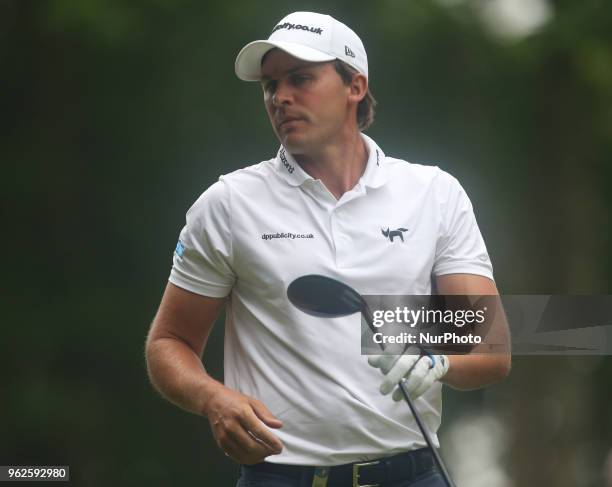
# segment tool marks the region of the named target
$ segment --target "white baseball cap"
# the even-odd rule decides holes
[[[283,18],[273,29],[268,39],[254,41],[246,45],[239,53],[235,62],[235,71],[238,78],[247,81],[258,81],[261,77],[261,63],[265,54],[273,48],[278,48],[299,59],[311,62],[322,62],[337,59],[345,62],[367,77],[368,73],[368,67],[367,56],[362,41],[349,27],[330,16],[311,12],[294,12]]]

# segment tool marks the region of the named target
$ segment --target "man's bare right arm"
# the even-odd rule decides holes
[[[225,298],[214,298],[196,295],[169,283],[166,288],[160,306],[151,326],[147,339],[145,350],[149,377],[155,388],[169,401],[186,410],[200,415],[205,414],[205,404],[216,388],[222,385],[207,374],[201,361],[201,357],[215,320],[225,303]]]
[[[215,320],[224,304],[226,299],[202,296],[185,290],[169,283],[166,288],[157,314],[152,324],[147,338],[145,351],[149,378],[156,389],[169,401],[188,411],[208,417],[216,442],[225,453],[239,463],[248,464],[262,462],[268,455],[280,453],[283,443],[266,427],[279,428],[283,425],[260,401],[225,386],[208,375],[202,363],[201,358]]]

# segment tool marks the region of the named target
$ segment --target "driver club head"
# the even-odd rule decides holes
[[[321,275],[312,274],[299,277],[290,284],[287,290],[287,296],[292,304],[305,313],[320,317],[337,317],[346,316],[360,312],[364,309],[365,303],[359,293],[347,285],[335,279]]]

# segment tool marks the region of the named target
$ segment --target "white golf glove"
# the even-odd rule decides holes
[[[418,350],[414,350],[414,354],[394,355],[373,355],[368,357],[368,363],[375,368],[379,368],[385,377],[380,387],[381,394],[386,395],[393,391],[392,399],[399,402],[403,397],[398,384],[403,379],[407,391],[412,399],[416,399],[428,390],[435,381],[440,379],[447,373],[449,366],[448,356],[442,355],[420,355]]]

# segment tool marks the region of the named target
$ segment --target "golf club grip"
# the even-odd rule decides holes
[[[448,487],[456,487],[449,474],[438,452],[434,446],[430,434],[423,424],[419,414],[414,405],[405,387],[403,379],[398,383],[403,396],[410,409],[417,424],[429,448],[432,452],[436,464]]]

